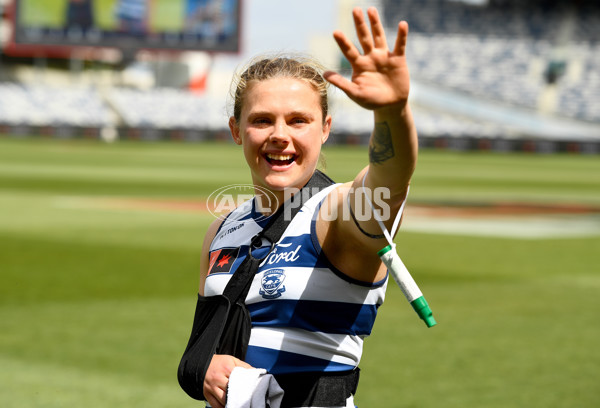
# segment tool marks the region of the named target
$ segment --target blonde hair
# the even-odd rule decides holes
[[[251,60],[241,72],[236,74],[233,79],[230,91],[230,97],[233,110],[232,115],[237,123],[239,123],[245,96],[252,82],[258,82],[275,78],[293,78],[307,82],[320,95],[320,104],[324,122],[328,114],[328,83],[323,77],[322,73],[325,69],[313,58],[301,55],[291,55],[258,56]]]

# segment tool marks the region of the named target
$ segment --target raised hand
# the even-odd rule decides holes
[[[372,110],[388,107],[404,108],[408,99],[410,78],[405,56],[405,51],[408,32],[408,25],[405,21],[399,22],[396,41],[393,50],[389,50],[384,30],[378,12],[373,6],[366,11],[370,22],[370,29],[360,8],[354,8],[353,17],[358,39],[363,50],[362,54],[343,32],[335,31],[333,35],[340,49],[351,65],[352,69],[352,79],[348,80],[338,73],[330,71],[324,73],[325,79],[345,92],[351,99],[364,108]]]

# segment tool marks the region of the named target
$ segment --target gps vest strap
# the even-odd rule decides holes
[[[252,238],[248,255],[240,265],[228,283],[222,294],[234,302],[239,299],[245,299],[251,285],[252,279],[258,269],[260,264],[272,251],[293,217],[297,214],[305,202],[316,193],[334,183],[328,176],[318,170],[317,169],[306,185],[289,200],[284,203],[270,218],[269,222],[262,231]],[[260,258],[254,258],[252,251],[262,246],[263,240],[267,240],[270,244],[270,249],[267,254]],[[299,202],[293,203],[298,200]]]

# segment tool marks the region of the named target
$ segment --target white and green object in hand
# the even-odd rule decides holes
[[[375,218],[379,224],[385,237],[389,245],[377,252],[379,256],[411,305],[420,318],[425,322],[428,328],[437,324],[434,318],[431,310],[421,291],[397,253],[396,246],[393,242],[393,237],[399,227],[400,221],[408,195],[407,189],[407,195],[398,212],[394,221],[391,232],[387,230],[377,211],[375,210],[369,196],[365,195],[366,200],[369,204],[373,212]],[[367,171],[363,177],[362,184],[364,190]]]
[[[378,252],[379,256],[411,305],[420,318],[425,321],[427,327],[431,327],[437,324],[434,318],[431,310],[421,291],[405,266],[395,250],[395,245],[389,245]]]

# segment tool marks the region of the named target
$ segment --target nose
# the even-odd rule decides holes
[[[290,141],[290,136],[288,130],[287,124],[282,120],[278,120],[275,124],[269,138],[272,143],[281,144],[288,144]]]

